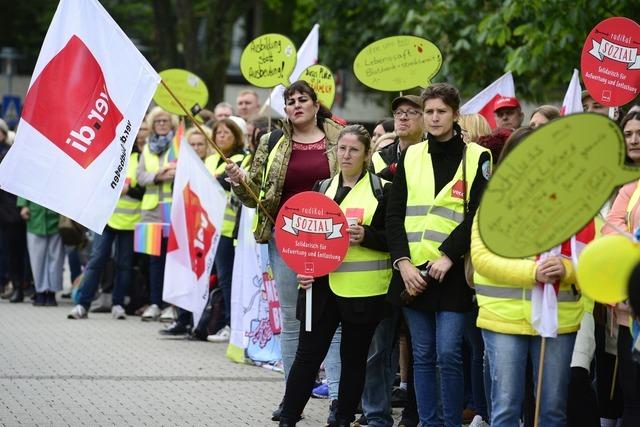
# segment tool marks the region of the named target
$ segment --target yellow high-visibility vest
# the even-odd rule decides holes
[[[114,211],[107,224],[112,228],[116,230],[133,230],[141,218],[141,201],[126,195],[124,195],[119,198]],[[133,187],[137,185],[136,172],[138,165],[139,153],[132,153],[129,162],[127,172],[127,177],[130,181],[130,187]]]
[[[337,295],[343,297],[366,297],[386,294],[389,286],[392,274],[390,256],[388,252],[383,252],[365,248],[359,245],[351,245],[342,264],[334,272],[329,274],[329,283],[332,291]],[[364,208],[363,225],[370,225],[378,205],[378,201],[372,189],[370,175],[367,171],[364,176],[358,181],[339,205],[344,213],[349,208]],[[335,175],[325,193],[329,198],[335,197],[339,181],[339,175]]]
[[[172,182],[168,181],[165,181],[159,184],[153,184],[147,185],[142,201],[141,208],[143,210],[153,210],[158,206],[159,202],[172,202]],[[168,163],[169,154],[172,148],[170,147],[160,156],[150,151],[148,143],[143,148],[142,154],[144,158],[145,171],[153,173],[157,173],[161,167]]]
[[[405,216],[405,225],[412,263],[417,266],[438,259],[441,255],[438,247],[464,219],[464,204],[461,190],[453,188],[458,182],[462,183],[463,176],[462,161],[452,180],[434,197],[435,189],[434,174],[432,160],[428,150],[428,142],[425,141],[408,147],[405,155],[404,162],[407,190],[407,202]],[[482,153],[491,151],[471,142],[466,149],[466,186],[468,199],[471,186],[478,172],[478,163]]]
[[[226,197],[227,199],[222,228],[221,231],[221,235],[227,237],[232,238],[236,220],[237,213],[231,204],[231,199],[232,195],[231,191],[226,191]],[[224,162],[220,163],[220,154],[214,153],[205,159],[205,166],[214,177],[223,174],[225,171],[226,163]],[[236,163],[243,161],[246,155],[242,153],[232,155],[229,159]]]

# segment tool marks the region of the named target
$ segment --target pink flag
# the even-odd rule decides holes
[[[125,181],[129,154],[145,112],[160,80],[159,76],[97,0],[61,0],[43,43],[27,94],[15,141],[0,167],[0,186],[5,190],[23,197],[69,217],[100,234],[113,211]]]
[[[581,95],[582,90],[580,84],[580,80],[579,78],[580,74],[578,70],[574,68],[572,77],[563,101],[561,111],[561,115],[563,116],[575,113],[583,112],[582,102]]]
[[[508,72],[488,86],[470,100],[465,103],[460,109],[460,114],[480,114],[486,118],[493,130],[496,126],[493,111],[494,102],[500,97],[515,97],[515,92],[514,81],[511,72]]]
[[[163,300],[178,306],[193,313],[195,326],[197,325],[208,298],[209,278],[220,236],[226,202],[226,193],[215,178],[210,174],[189,144],[181,144],[173,190],[173,200],[171,210],[171,224],[164,276]]]

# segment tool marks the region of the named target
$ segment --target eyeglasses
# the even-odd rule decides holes
[[[164,119],[156,119],[158,120],[154,120],[154,124],[166,124],[170,123],[170,120]]]
[[[418,110],[414,109],[405,110],[401,110],[397,109],[393,113],[394,118],[401,118],[406,116],[407,117],[412,119],[416,118],[421,115],[422,112]]]

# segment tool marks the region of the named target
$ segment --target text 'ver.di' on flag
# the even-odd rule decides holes
[[[97,0],[61,0],[44,40],[25,100],[15,142],[0,166],[0,187],[64,215],[97,232],[101,233],[113,211],[125,181],[128,159],[139,126],[160,79],[158,75]]]
[[[174,181],[170,231],[164,275],[163,300],[193,313],[195,326],[197,325],[208,299],[209,289],[209,278],[220,236],[227,199],[224,189],[205,167],[204,163],[196,154],[189,144],[181,144]]]

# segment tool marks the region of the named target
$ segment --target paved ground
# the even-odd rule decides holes
[[[3,299],[0,303],[0,425],[8,426],[27,425],[79,426],[116,425],[153,426],[211,425],[220,426],[276,426],[269,418],[273,407],[280,401],[283,388],[283,375],[262,368],[231,363],[225,356],[226,345],[162,338],[157,332],[161,325],[155,322],[145,323],[134,317],[117,321],[108,314],[90,314],[89,320],[67,320],[66,315],[72,306],[66,301],[58,307],[33,307],[30,303],[12,304]],[[328,409],[328,401],[312,399],[305,410],[306,419],[301,422],[301,426],[324,426]]]

